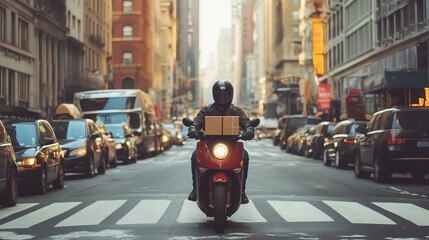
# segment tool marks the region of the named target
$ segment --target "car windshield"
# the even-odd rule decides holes
[[[13,145],[16,148],[23,148],[36,147],[37,145],[37,136],[36,127],[35,123],[16,123],[9,126],[5,126],[8,134],[9,134]]]
[[[405,111],[401,112],[397,112],[396,115],[395,119],[393,123],[393,129],[429,129],[429,111]]]
[[[68,140],[73,140],[86,138],[86,130],[85,123],[82,121],[78,120],[76,121],[60,121],[56,122],[56,121],[52,122],[52,125],[54,129],[54,131],[58,139],[61,140],[67,139]]]
[[[124,135],[124,130],[123,126],[110,126],[106,125],[106,128],[112,133],[112,137],[115,138],[124,138],[125,134]]]

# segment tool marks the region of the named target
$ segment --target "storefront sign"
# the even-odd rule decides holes
[[[318,87],[317,96],[317,101],[318,109],[321,110],[330,110],[331,108],[331,88],[330,84],[324,83],[320,83]]]

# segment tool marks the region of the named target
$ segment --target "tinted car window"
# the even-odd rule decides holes
[[[48,126],[50,125],[46,123],[42,123],[46,131],[46,136],[53,139],[54,141],[55,139],[55,135],[52,130],[50,126]]]
[[[316,125],[322,121],[319,119],[308,118],[307,121],[307,123],[305,124],[312,125]]]
[[[331,124],[330,123],[327,127],[327,134],[331,134],[333,130],[335,127],[335,125]]]
[[[126,135],[124,135],[124,130],[123,126],[107,126],[108,130],[112,133],[112,137],[115,138],[122,138]]]
[[[381,129],[385,130],[387,129],[391,129],[392,125],[393,112],[384,112],[381,117],[380,119]]]
[[[67,121],[61,122],[63,121],[59,122],[53,122],[52,124],[56,133],[58,139],[67,139],[72,140],[86,138],[85,123],[81,121]]]
[[[333,135],[339,134],[341,129],[341,125],[337,125],[332,132],[332,136]]]
[[[6,126],[6,129],[8,133],[11,138],[13,146],[16,147],[35,147],[37,144],[37,134],[36,130],[35,125],[34,123],[20,123],[22,124],[15,123],[10,126]]]
[[[395,119],[393,122],[393,129],[429,129],[429,111],[400,111],[396,113],[396,115]]]
[[[375,116],[375,119],[373,127],[372,131],[373,130],[380,130],[382,129],[381,122],[381,118],[382,114],[379,114]]]

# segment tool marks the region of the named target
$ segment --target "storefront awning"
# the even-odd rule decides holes
[[[381,90],[386,89],[414,88],[424,88],[429,86],[428,75],[427,69],[419,69],[421,70],[409,71],[385,71],[363,80],[363,93],[374,93]]]

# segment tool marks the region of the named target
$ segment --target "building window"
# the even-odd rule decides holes
[[[6,12],[4,8],[0,7],[0,41],[5,41],[6,39]]]
[[[18,73],[18,96],[19,104],[23,107],[27,107],[27,106],[29,99],[28,100],[29,92],[29,85],[30,79],[29,75],[21,73]]]
[[[19,19],[18,28],[19,26],[19,37],[18,35],[19,46],[20,48],[25,50],[29,50],[29,35],[28,31],[29,31],[28,23],[24,21],[21,19]]]
[[[128,66],[132,64],[133,62],[133,56],[132,52],[124,52],[123,55],[123,65]]]
[[[123,29],[123,38],[126,39],[132,39],[133,37],[133,28],[130,26],[124,26]]]
[[[132,0],[124,0],[123,3],[123,12],[132,12],[133,10],[133,4]]]
[[[1,67],[0,68],[0,103],[5,104],[4,98],[5,99],[6,97],[6,69]]]

